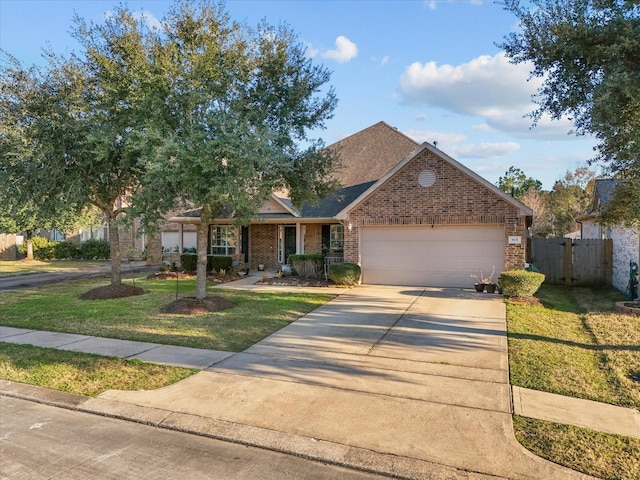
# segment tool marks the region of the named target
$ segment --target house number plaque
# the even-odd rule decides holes
[[[522,242],[522,237],[520,236],[509,236],[508,239],[508,244],[513,245],[520,245]]]

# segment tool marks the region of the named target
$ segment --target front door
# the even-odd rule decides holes
[[[280,225],[278,235],[278,261],[282,264],[287,264],[289,255],[296,253],[296,226],[290,226]]]

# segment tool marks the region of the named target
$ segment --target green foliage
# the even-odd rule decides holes
[[[537,95],[538,109],[531,115],[535,123],[546,113],[554,119],[570,117],[575,127],[575,133],[579,135],[592,134],[598,139],[598,159],[606,163],[610,172],[617,176],[640,178],[640,88],[640,5],[636,2],[621,0],[602,1],[596,0],[502,0],[505,9],[515,14],[520,23],[520,29],[508,35],[501,46],[514,63],[532,62],[533,68],[532,75],[543,79]]]
[[[233,263],[232,257],[227,256],[209,255],[207,257],[207,264],[206,271],[209,272],[215,271],[216,272],[220,272],[220,270],[230,271]],[[185,253],[180,256],[180,262],[183,269],[188,272],[195,272],[197,269],[197,255],[194,253]]]
[[[54,258],[54,249],[56,243],[51,241],[45,237],[32,237],[31,241],[33,246],[34,256],[35,260],[48,260]],[[25,256],[27,252],[27,244],[25,240],[18,248],[19,252]]]
[[[545,278],[545,274],[523,270],[512,270],[503,272],[502,272],[499,279],[499,283],[502,288],[504,295],[508,297],[526,297],[533,296],[538,290],[542,284]]]
[[[110,247],[109,242],[104,240],[100,240],[90,239],[82,243],[80,248],[81,254],[81,258],[87,260],[105,260],[110,258]]]
[[[180,263],[183,269],[187,272],[195,272],[197,268],[197,255],[189,253],[180,255]]]
[[[497,184],[498,188],[518,199],[522,199],[525,193],[533,190],[538,192],[542,190],[542,185],[541,181],[528,177],[518,168],[511,166],[505,174],[504,177],[500,177]]]
[[[232,257],[228,256],[209,255],[207,258],[207,271],[210,272],[212,271],[219,272],[222,270],[229,272],[231,269],[233,263],[232,261]]]
[[[361,273],[361,269],[359,265],[352,263],[344,262],[346,263],[334,263],[329,266],[328,276],[336,285],[356,285],[360,281]]]
[[[315,277],[321,274],[323,270],[323,256],[320,254],[301,254],[297,255],[289,255],[288,260],[294,273],[303,276]]]
[[[622,181],[617,184],[613,192],[612,198],[604,206],[599,216],[599,221],[606,225],[621,225],[631,227],[640,225],[640,178],[629,178]]]
[[[81,258],[81,253],[80,246],[75,243],[64,241],[60,242],[56,242],[53,248],[53,259],[59,259],[76,260]]]

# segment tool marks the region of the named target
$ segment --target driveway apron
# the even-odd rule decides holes
[[[408,287],[361,286],[347,292],[241,353],[230,356],[210,368],[174,385],[151,392],[107,391],[100,398],[255,427],[296,437],[324,441],[386,455],[459,469],[464,475],[445,478],[470,478],[465,475],[491,475],[503,478],[587,478],[538,458],[521,447],[513,437],[508,372],[505,308],[501,297],[463,290]]]

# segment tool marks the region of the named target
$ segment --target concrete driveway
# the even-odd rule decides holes
[[[155,413],[165,425],[315,458],[359,468],[410,478],[589,478],[531,455],[516,442],[512,429],[504,304],[501,297],[461,290],[405,287],[361,286],[351,290],[245,351],[228,357],[212,367],[177,384],[151,392],[108,391],[86,406],[114,414],[132,404]]]

